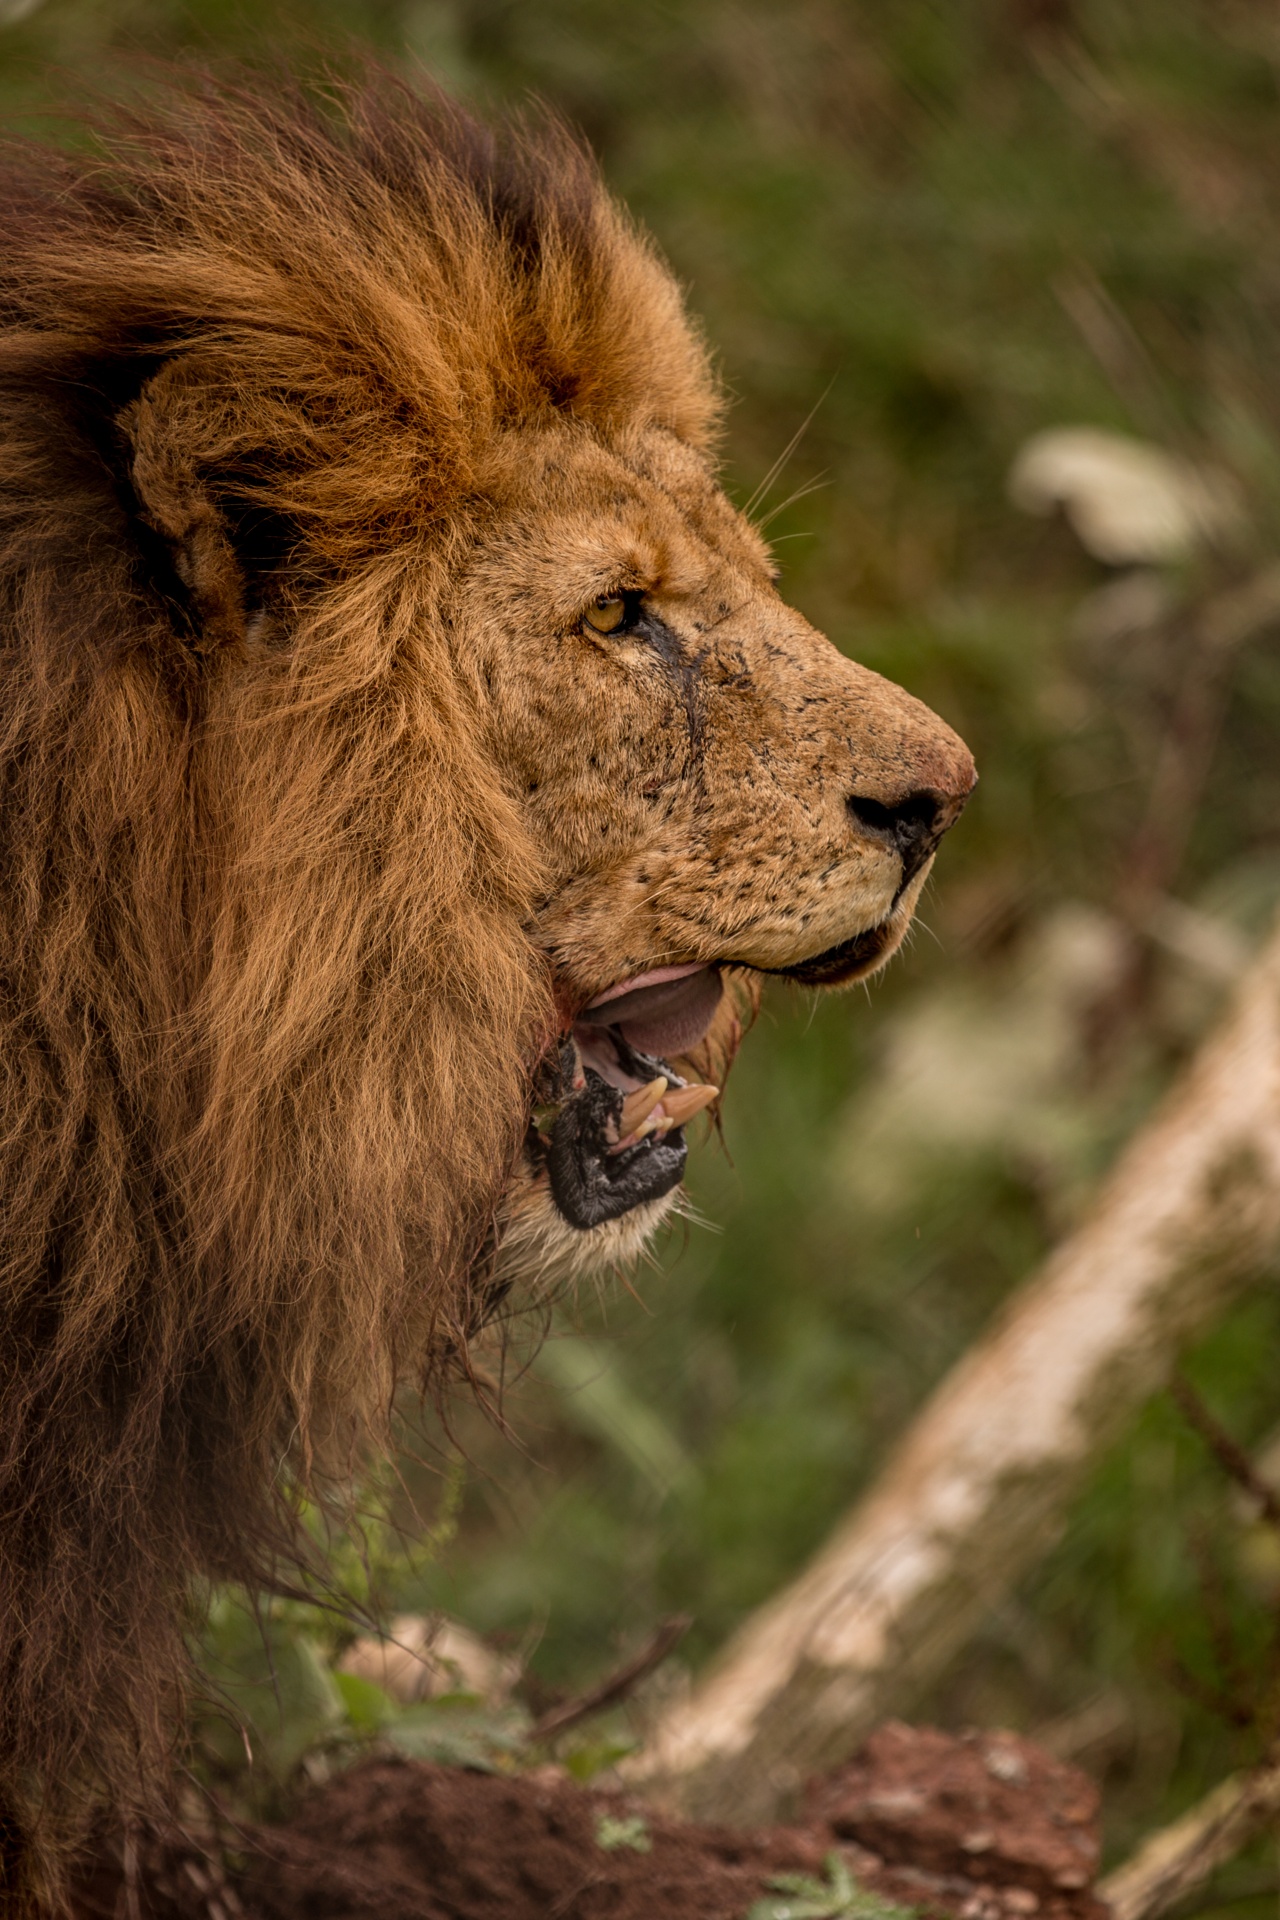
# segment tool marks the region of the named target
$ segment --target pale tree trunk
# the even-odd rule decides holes
[[[1232,1007],[1156,1114],[1125,1150],[1085,1223],[1057,1250],[935,1392],[875,1483],[796,1580],[748,1619],[689,1698],[673,1706],[626,1771],[633,1785],[698,1817],[744,1822],[767,1818],[807,1772],[842,1761],[880,1719],[903,1710],[961,1647],[993,1603],[1051,1544],[1090,1464],[1169,1374],[1180,1347],[1213,1324],[1232,1292],[1263,1265],[1280,1237],[1280,939],[1278,933],[1246,974]]]

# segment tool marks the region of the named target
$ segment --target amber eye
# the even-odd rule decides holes
[[[603,596],[594,602],[586,611],[584,617],[586,624],[600,634],[613,633],[624,625],[627,615],[627,606],[623,596]]]

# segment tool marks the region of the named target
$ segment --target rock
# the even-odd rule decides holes
[[[351,1644],[337,1664],[338,1670],[372,1682],[398,1702],[409,1705],[453,1692],[473,1693],[492,1706],[504,1702],[520,1674],[517,1663],[498,1654],[465,1627],[443,1615],[428,1616],[408,1614],[395,1617],[385,1637],[363,1636]]]

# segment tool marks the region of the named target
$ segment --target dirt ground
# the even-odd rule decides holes
[[[754,1903],[773,1894],[780,1912],[787,1902],[769,1883],[777,1875],[802,1873],[822,1880],[830,1854],[837,1851],[859,1885],[929,1914],[973,1920],[1105,1920],[1106,1910],[1091,1892],[1098,1861],[1098,1795],[1088,1778],[1010,1733],[953,1734],[890,1723],[878,1730],[851,1764],[812,1783],[794,1824],[746,1832],[664,1819],[622,1792],[580,1786],[554,1767],[507,1777],[378,1756],[353,1768],[309,1796],[287,1825],[254,1831],[231,1876],[193,1847],[156,1848],[128,1878],[106,1869],[81,1891],[83,1920],[501,1920],[742,1920]]]

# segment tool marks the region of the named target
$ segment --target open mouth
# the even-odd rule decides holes
[[[664,1196],[680,1182],[688,1154],[683,1128],[719,1096],[717,1086],[688,1083],[670,1062],[684,1057],[704,1039],[720,1005],[723,989],[720,966],[692,963],[659,968],[624,980],[598,995],[576,1018],[557,1050],[540,1068],[530,1139],[534,1154],[543,1158],[559,1213],[572,1225],[587,1231]],[[782,977],[815,987],[842,984],[875,966],[897,943],[903,929],[893,913],[883,921],[806,960],[775,971]]]
[[[688,1155],[683,1127],[718,1097],[718,1087],[687,1083],[670,1063],[703,1040],[719,1007],[723,989],[718,967],[693,964],[659,969],[624,980],[597,997],[575,1020],[570,1033],[542,1069],[533,1119],[532,1142],[545,1156],[552,1192],[561,1214],[574,1226],[588,1230],[668,1194],[680,1181]]]

